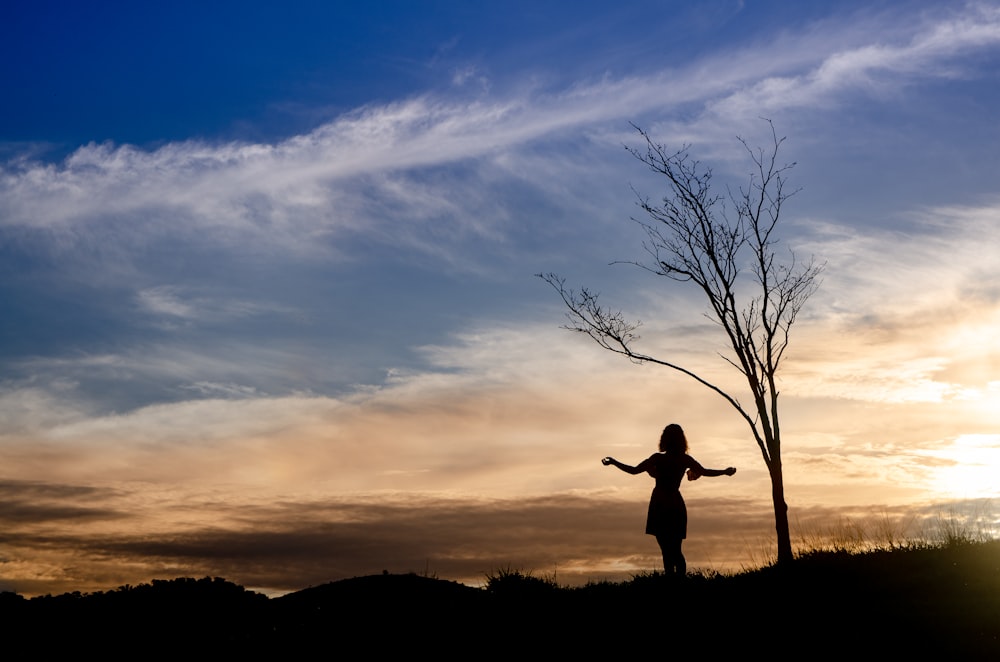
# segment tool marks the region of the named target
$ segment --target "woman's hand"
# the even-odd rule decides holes
[[[608,466],[615,462],[614,458],[610,457],[606,457],[601,459],[601,461],[604,466]]]
[[[734,467],[727,467],[729,468],[725,469],[725,474],[728,476],[733,476],[736,472],[736,468]]]

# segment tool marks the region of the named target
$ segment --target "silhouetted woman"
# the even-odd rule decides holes
[[[649,504],[645,533],[655,536],[661,549],[666,573],[683,577],[686,573],[686,561],[681,551],[682,541],[686,538],[687,520],[686,506],[678,488],[686,470],[689,480],[695,480],[702,476],[714,477],[726,475],[731,477],[737,470],[733,467],[722,469],[706,469],[687,453],[688,445],[682,428],[676,424],[670,424],[664,429],[659,442],[659,453],[655,453],[635,467],[624,464],[611,457],[602,458],[604,466],[613,465],[631,475],[648,472],[656,481]]]

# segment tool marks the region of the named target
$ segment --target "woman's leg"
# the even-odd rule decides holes
[[[675,574],[681,577],[686,576],[686,560],[682,553],[682,539],[678,538],[660,535],[655,537],[661,549],[663,559],[665,574]]]

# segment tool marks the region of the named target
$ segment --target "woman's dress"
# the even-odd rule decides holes
[[[656,479],[656,485],[652,493],[648,510],[645,533],[652,535],[678,539],[686,539],[687,515],[685,503],[678,488],[690,461],[687,454],[679,456],[672,454],[656,453],[643,463],[647,472]]]

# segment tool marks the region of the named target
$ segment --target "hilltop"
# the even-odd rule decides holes
[[[417,575],[379,575],[338,581],[271,599],[219,578],[161,580],[92,594],[71,593],[26,599],[11,593],[0,594],[0,610],[6,643],[32,646],[38,653],[98,651],[110,657],[133,655],[142,650],[227,652],[257,657],[321,650],[358,654],[426,652],[460,655],[489,652],[620,654],[630,653],[753,654],[779,659],[844,655],[859,657],[942,654],[951,659],[1000,655],[1000,541],[911,547],[862,553],[816,551],[800,556],[789,568],[766,568],[730,576],[693,575],[680,582],[653,572],[622,583],[600,582],[577,588],[560,587],[548,579],[513,570],[491,574],[484,589]]]

